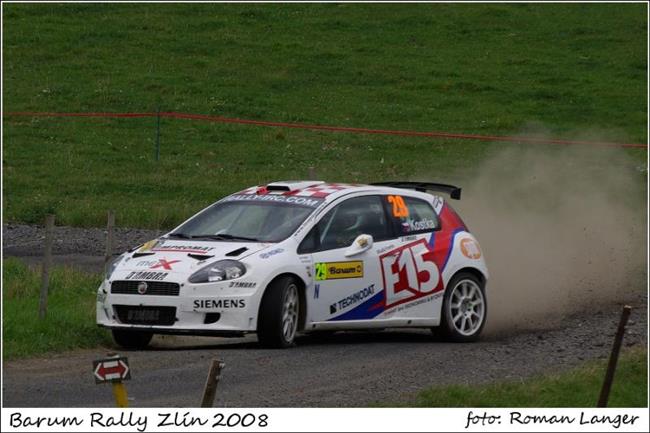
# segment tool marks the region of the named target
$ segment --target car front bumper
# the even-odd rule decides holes
[[[182,287],[178,296],[166,296],[110,293],[110,284],[105,281],[98,291],[96,307],[96,319],[99,326],[115,329],[128,329],[147,330],[155,333],[176,334],[213,335],[248,332],[254,332],[256,328],[258,309],[258,301],[255,290],[244,290],[237,288],[229,288],[227,283],[212,285],[199,285]]]

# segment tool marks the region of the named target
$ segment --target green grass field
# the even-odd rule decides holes
[[[2,281],[3,311],[3,359],[13,359],[80,348],[95,347],[101,344],[111,344],[110,334],[95,325],[95,304],[97,288],[101,281],[101,276],[81,272],[65,267],[56,267],[51,270],[47,314],[44,320],[38,318],[41,280],[40,272],[29,268],[18,259],[10,258],[3,261]]]
[[[481,386],[469,385],[459,385],[429,388],[419,393],[412,402],[405,405],[409,407],[595,407],[602,387],[607,360],[591,362],[567,372],[528,379],[520,382],[499,382]],[[621,353],[607,407],[647,407],[648,400],[647,349],[634,349]]]
[[[15,111],[176,111],[268,120],[373,128],[493,134],[538,133],[565,139],[591,138],[640,143],[646,141],[646,5],[560,4],[454,4],[368,5],[136,4],[3,4],[4,111]],[[306,176],[308,166],[317,166],[319,177],[333,181],[369,181],[422,178],[451,181],[476,169],[484,158],[509,144],[319,132],[165,119],[161,122],[161,161],[154,161],[155,119],[67,119],[3,117],[4,220],[41,223],[45,213],[56,212],[58,225],[99,226],[105,224],[105,210],[115,208],[119,225],[158,228],[171,226],[224,195],[256,183]],[[647,150],[628,151],[640,164],[646,160]]]

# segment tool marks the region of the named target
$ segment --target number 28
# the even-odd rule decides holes
[[[394,195],[387,196],[387,201],[392,204],[392,212],[394,217],[399,218],[403,218],[408,217],[409,211],[406,205],[402,196]]]

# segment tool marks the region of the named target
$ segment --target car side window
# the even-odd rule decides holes
[[[403,236],[434,231],[440,228],[440,224],[439,219],[432,206],[427,202],[423,200],[411,197],[399,195],[390,195],[385,196],[389,211],[389,213],[397,234]]]
[[[321,251],[346,247],[350,246],[356,237],[362,234],[372,235],[375,242],[391,238],[390,229],[380,196],[363,196],[348,199],[333,208],[323,217],[306,237],[298,250],[306,252],[313,247],[312,251]]]

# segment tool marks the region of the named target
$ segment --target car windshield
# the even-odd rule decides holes
[[[292,202],[270,200],[266,201],[259,200],[260,197],[271,197],[269,196],[255,196],[241,200],[231,199],[232,195],[224,201],[219,202],[186,222],[169,234],[170,238],[236,241],[280,242],[291,235],[299,226],[315,209],[323,200],[311,200],[305,205]]]

